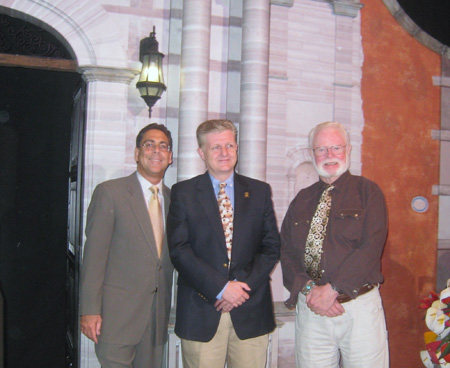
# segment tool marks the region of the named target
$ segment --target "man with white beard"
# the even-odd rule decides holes
[[[309,187],[300,191],[291,203],[282,225],[281,234],[281,261],[284,285],[290,292],[290,297],[285,303],[289,309],[296,308],[296,368],[339,368],[340,360],[345,368],[387,368],[389,364],[387,335],[384,312],[378,286],[384,280],[381,271],[381,258],[387,234],[387,213],[384,196],[377,184],[361,176],[354,176],[348,172],[351,148],[348,133],[340,123],[326,122],[316,126],[309,134],[309,149],[314,167],[321,179]]]

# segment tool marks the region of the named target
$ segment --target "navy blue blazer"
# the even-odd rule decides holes
[[[266,183],[236,174],[234,176],[234,189],[235,193],[232,255],[229,267],[224,234],[222,226],[216,197],[208,172],[204,174],[176,184],[172,187],[170,207],[167,222],[167,231],[170,254],[173,263],[179,274],[175,332],[180,338],[205,342],[210,341],[215,335],[219,322],[221,312],[216,311],[214,305],[217,296],[229,280],[245,281],[251,289],[249,300],[230,312],[235,331],[240,339],[247,339],[267,334],[275,328],[272,297],[270,286],[270,275],[279,258],[280,240],[272,203],[270,186]]]

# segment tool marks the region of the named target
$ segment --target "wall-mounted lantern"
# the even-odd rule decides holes
[[[164,82],[162,67],[162,60],[165,55],[158,51],[158,43],[155,36],[155,26],[153,26],[153,32],[151,32],[149,37],[142,39],[140,43],[140,53],[139,58],[142,64],[142,68],[139,79],[136,86],[139,90],[141,96],[149,107],[149,117],[151,117],[151,110],[153,106],[160,98],[163,93],[166,89]]]

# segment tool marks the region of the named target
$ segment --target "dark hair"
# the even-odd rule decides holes
[[[212,132],[216,132],[219,133],[228,130],[232,131],[234,135],[236,143],[237,141],[237,130],[235,126],[231,121],[223,119],[217,119],[213,120],[208,120],[202,123],[197,127],[196,134],[198,145],[201,149],[205,143],[204,139],[205,135]]]
[[[152,123],[148,125],[141,129],[136,138],[136,148],[140,148],[143,137],[146,132],[150,130],[159,130],[163,132],[167,137],[169,141],[170,150],[172,150],[173,146],[173,144],[172,137],[170,132],[165,125],[162,124]]]

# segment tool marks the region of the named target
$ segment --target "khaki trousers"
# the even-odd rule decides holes
[[[222,313],[217,331],[212,340],[208,342],[203,342],[181,339],[181,342],[184,368],[223,368],[226,362],[228,368],[264,368],[267,360],[268,334],[244,340],[239,339],[234,330],[229,313]]]

